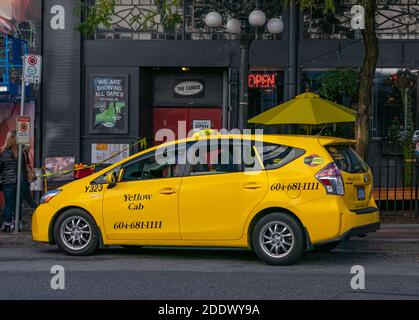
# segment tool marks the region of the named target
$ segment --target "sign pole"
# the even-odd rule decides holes
[[[18,146],[18,157],[17,180],[16,196],[15,217],[15,224],[14,233],[19,233],[19,223],[21,211],[21,199],[22,181],[23,149],[24,144],[30,143],[30,134],[29,130],[30,124],[30,119],[24,117],[26,83],[32,83],[39,84],[41,80],[42,57],[38,55],[26,54],[22,57],[23,62],[22,71],[22,78],[21,101],[20,115],[17,122],[16,139]]]
[[[16,196],[15,219],[15,224],[14,233],[18,233],[19,231],[19,223],[21,207],[21,203],[22,175],[22,164],[23,148],[23,144],[19,144],[18,147],[18,159],[17,182]],[[23,73],[22,76],[22,82],[21,97],[21,101],[20,116],[24,116],[25,92],[25,79]]]

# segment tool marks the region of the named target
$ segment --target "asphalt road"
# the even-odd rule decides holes
[[[419,227],[411,228],[402,231],[388,227],[372,236],[350,240],[329,253],[319,254],[309,253],[296,265],[284,267],[268,266],[259,261],[252,252],[240,250],[210,249],[145,248],[137,250],[129,250],[117,247],[105,249],[92,257],[71,257],[59,252],[55,246],[21,243],[0,246],[0,299],[157,299],[161,300],[196,299],[419,299]],[[55,265],[62,265],[65,271],[65,290],[55,290],[51,289],[51,268]],[[351,268],[355,265],[362,265],[365,271],[365,289],[355,290],[351,288]]]

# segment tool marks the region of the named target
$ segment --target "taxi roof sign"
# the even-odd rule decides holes
[[[217,135],[221,134],[216,130],[212,129],[203,129],[198,131],[193,134],[193,137],[205,136],[212,135]]]

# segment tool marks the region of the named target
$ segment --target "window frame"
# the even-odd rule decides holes
[[[303,156],[307,153],[307,150],[305,149],[289,145],[278,143],[273,142],[269,142],[263,141],[263,148],[267,144],[275,146],[279,146],[290,147],[294,149],[301,150],[302,152],[300,155],[282,164],[278,167],[274,168],[266,168],[265,164],[263,160],[263,154],[260,154],[259,152],[260,161],[261,161],[263,166],[263,170],[268,171],[270,171],[280,169],[289,164],[293,162],[299,158]]]
[[[264,170],[264,167],[256,148],[254,144],[257,140],[252,139],[234,138],[228,138],[218,137],[220,138],[210,139],[206,139],[194,141],[194,143],[190,145],[187,146],[187,150],[196,143],[200,141],[206,141],[213,140],[221,142],[221,140],[231,140],[231,141],[238,140],[243,144],[244,140],[250,142],[253,150],[254,150],[255,154],[255,161],[258,162],[259,166],[259,170]],[[188,162],[188,159],[186,159],[186,167],[184,173],[184,178],[191,177],[197,177],[214,176],[230,174],[242,174],[246,172],[245,170],[238,171],[232,172],[207,173],[203,173],[198,175],[190,175],[191,169],[193,165]],[[251,170],[248,172],[254,172],[257,170]],[[229,142],[230,145],[230,141]]]
[[[160,149],[158,148],[156,149],[148,152],[128,161],[125,163],[121,164],[120,171],[118,175],[118,183],[129,183],[138,182],[149,181],[166,179],[181,178],[185,176],[185,172],[186,166],[185,164],[177,164],[179,165],[181,169],[179,174],[175,176],[171,177],[154,178],[148,179],[141,179],[137,180],[123,181],[123,177],[125,172],[126,167],[135,163],[139,161],[141,161],[150,157],[151,156],[155,157],[155,153]],[[171,146],[174,146],[175,146],[175,151],[177,154],[179,144],[176,144]],[[166,146],[166,147],[170,147],[170,146]]]

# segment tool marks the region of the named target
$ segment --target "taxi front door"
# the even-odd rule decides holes
[[[108,239],[124,239],[128,240],[141,239],[180,239],[178,213],[178,203],[179,191],[182,178],[181,171],[183,166],[173,165],[162,165],[156,162],[154,152],[145,156],[140,157],[122,167],[122,171],[119,175],[119,182],[112,188],[107,188],[104,193],[103,202],[103,216],[105,232]]]

